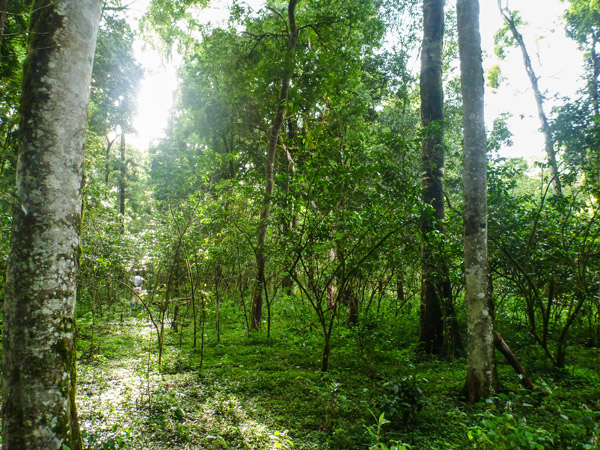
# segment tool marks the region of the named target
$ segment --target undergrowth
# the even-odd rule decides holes
[[[533,359],[522,358],[540,388],[533,392],[524,390],[510,367],[498,356],[502,392],[482,403],[468,406],[461,393],[465,375],[465,361],[461,357],[451,362],[422,355],[414,347],[410,322],[400,321],[366,329],[340,327],[333,336],[332,369],[327,373],[320,373],[320,341],[318,331],[283,318],[273,324],[273,336],[269,339],[261,332],[247,337],[245,330],[232,319],[225,322],[219,343],[208,331],[204,368],[200,372],[200,349],[192,347],[191,330],[184,330],[183,337],[168,331],[162,366],[158,368],[155,336],[149,323],[133,314],[121,322],[99,322],[94,348],[86,338],[79,341],[78,407],[85,441],[88,449],[312,449],[335,450],[374,449],[600,449],[600,402],[596,349],[573,349],[573,364],[558,372],[532,352]],[[85,322],[80,324],[81,334],[86,335]]]

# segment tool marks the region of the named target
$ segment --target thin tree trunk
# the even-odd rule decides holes
[[[205,338],[206,316],[206,293],[203,291],[200,292],[201,296],[201,338],[200,357],[199,374],[202,375],[205,353]]]
[[[351,287],[347,286],[344,296],[345,295],[348,306],[348,325],[353,326],[358,324],[359,316],[358,299],[354,292],[352,291]]]
[[[327,309],[332,309],[336,306],[336,302],[337,288],[334,277],[327,287]],[[328,253],[328,257],[331,264],[336,260],[336,250],[333,248],[331,248]]]
[[[590,95],[594,114],[594,120],[596,124],[600,124],[600,88],[599,84],[600,70],[600,56],[596,49],[599,43],[599,37],[594,33],[592,36],[592,41],[590,50],[590,54],[592,66],[592,75],[589,84]],[[596,150],[588,152],[588,158],[586,174],[586,181],[590,183],[594,188],[594,194],[596,199],[600,198],[600,189],[599,185],[600,181],[600,173],[598,169],[600,166],[600,151],[597,147]]]
[[[263,300],[263,292],[265,280],[265,266],[266,262],[265,245],[267,230],[267,222],[270,212],[271,201],[274,188],[274,171],[276,151],[280,133],[283,125],[293,68],[294,55],[297,43],[299,31],[296,26],[295,15],[295,9],[300,0],[290,0],[288,6],[288,18],[289,26],[287,50],[284,63],[284,74],[280,90],[278,108],[271,129],[267,151],[267,160],[265,166],[265,174],[266,182],[258,228],[258,233],[256,253],[257,273],[253,291],[250,327],[254,331],[260,328],[262,318]]]
[[[422,203],[432,206],[432,211],[424,213],[421,225],[421,231],[423,242],[421,252],[422,273],[419,330],[420,345],[426,352],[438,354],[442,352],[444,340],[444,329],[443,306],[445,292],[449,291],[444,285],[448,282],[447,271],[443,266],[441,252],[431,240],[433,234],[442,231],[442,224],[445,214],[443,192],[444,171],[443,120],[444,97],[442,83],[444,19],[444,0],[423,0],[423,41],[421,55],[420,91],[421,101],[421,121],[424,132],[422,144]]]
[[[290,276],[286,274],[283,278],[281,283],[283,292],[286,296],[291,297],[293,293],[293,286],[294,288],[293,280]]]
[[[219,287],[221,276],[221,271],[220,267],[215,270],[215,299],[216,303],[215,307],[215,325],[217,337],[217,342],[220,342],[221,329],[220,320],[220,305],[221,301],[220,296]]]
[[[106,144],[105,157],[105,186],[108,187],[109,178],[110,174],[110,154],[112,147],[113,143],[114,143],[116,138],[112,140],[111,140],[107,137],[106,136],[107,146]]]
[[[119,215],[121,223],[121,234],[123,234],[125,229],[125,193],[126,163],[125,146],[126,148],[125,139],[125,134],[123,128],[122,130],[120,146],[120,161],[121,165],[120,170],[119,193]]]
[[[600,55],[597,54],[596,48],[598,41],[597,36],[593,34],[590,52],[592,65],[592,76],[590,82],[590,93],[592,100],[593,109],[595,118],[600,118],[600,94],[599,83],[598,79],[600,76]]]
[[[4,34],[4,30],[7,17],[7,0],[0,0],[0,47],[1,47],[3,39]]]
[[[504,21],[508,26],[522,53],[525,68],[531,84],[537,107],[538,115],[541,125],[541,130],[544,135],[545,145],[545,150],[548,160],[550,175],[552,178],[552,186],[554,194],[562,196],[562,191],[559,171],[554,147],[555,141],[552,135],[544,108],[544,98],[540,90],[538,83],[539,79],[536,74],[522,36],[518,30],[513,18],[511,11],[506,7],[502,7],[502,0],[498,0],[498,6]]]
[[[463,103],[464,145],[464,255],[468,334],[468,359],[467,378],[465,387],[468,400],[473,403],[487,397],[497,389],[497,382],[493,337],[493,306],[489,284],[487,240],[486,138],[484,116],[484,83],[479,25],[479,0],[457,0],[457,17]]]
[[[101,0],[35,0],[31,19],[28,56],[24,68],[16,184],[19,206],[14,210],[11,247],[8,265],[4,306],[2,444],[5,450],[59,449],[66,445],[73,450],[82,449],[75,403],[75,308],[82,198],[81,193],[84,155],[83,151],[93,57],[102,4]]]
[[[197,342],[197,319],[196,304],[195,289],[195,285],[190,263],[189,259],[186,253],[185,260],[186,266],[188,274],[188,278],[190,283],[191,299],[192,304],[193,326],[193,347],[196,348]]]
[[[174,332],[174,333],[178,333],[179,329],[179,320],[180,322],[179,313],[180,307],[178,304],[174,305],[174,309],[172,318],[171,323],[171,327]]]
[[[394,317],[397,317],[400,309],[406,302],[406,296],[404,278],[404,273],[402,269],[397,271],[396,278],[396,299],[394,313]]]
[[[322,358],[322,362],[321,373],[322,371],[324,373],[328,371],[331,349],[330,344],[331,346],[330,340],[331,336],[326,334],[325,338],[325,342],[323,350]]]
[[[324,344],[323,352],[322,357],[322,364],[321,371],[324,373],[328,371],[330,361],[331,349],[331,338],[334,322],[335,324],[336,309],[331,311],[331,316],[328,323],[327,323],[324,310],[322,313],[321,320],[321,325],[323,330],[325,343]]]
[[[573,310],[567,315],[567,319],[560,332],[557,344],[556,359],[555,365],[560,368],[563,368],[565,364],[566,350],[566,346],[567,342],[568,332],[571,326],[574,322],[585,302],[586,296],[580,293],[577,297],[577,302]],[[585,292],[585,290],[581,290],[581,292]]]
[[[165,326],[164,328],[166,317],[166,313],[168,306],[168,302],[167,304],[168,297],[165,298],[165,303],[160,306],[161,309],[160,314],[160,327],[158,335],[158,352],[159,350],[158,359],[158,365],[160,369],[162,362],[163,350],[164,336]]]

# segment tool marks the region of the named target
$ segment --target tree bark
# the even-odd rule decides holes
[[[421,225],[421,231],[423,242],[421,252],[422,275],[419,332],[420,346],[427,352],[437,354],[443,352],[444,340],[444,323],[443,304],[449,300],[445,297],[449,290],[448,271],[444,266],[441,251],[431,240],[433,233],[442,232],[442,223],[445,217],[443,192],[444,172],[443,123],[444,117],[444,101],[442,81],[444,18],[444,0],[423,0],[423,27],[424,31],[421,55],[420,89],[421,103],[421,121],[424,134],[422,144],[422,202],[433,207],[433,214],[425,213]]]
[[[111,170],[110,165],[110,156],[111,150],[116,138],[112,139],[112,140],[107,137],[109,136],[106,136],[106,140],[107,144],[106,143],[105,158],[105,169],[104,173],[105,185],[108,188],[110,174]]]
[[[126,156],[125,151],[126,147],[125,140],[125,135],[123,127],[121,133],[120,148],[120,169],[119,192],[119,216],[121,224],[121,234],[123,234],[125,230],[125,194],[126,186],[125,188],[126,180]]]
[[[353,291],[352,287],[349,283],[345,288],[344,292],[345,302],[348,306],[348,324],[350,327],[354,326],[358,324],[359,316],[359,308],[358,299],[357,295]]]
[[[73,450],[82,448],[75,405],[75,307],[82,197],[81,192],[84,155],[83,151],[93,57],[102,4],[101,0],[35,0],[31,19],[28,54],[24,69],[16,182],[19,204],[14,210],[11,247],[8,264],[4,310],[2,439],[4,450],[59,449],[64,444]]]
[[[274,171],[276,151],[279,139],[279,135],[282,130],[293,69],[294,57],[299,31],[296,26],[295,15],[295,9],[300,0],[290,0],[288,6],[288,19],[289,25],[287,49],[283,69],[283,77],[280,90],[278,107],[275,118],[272,124],[267,151],[267,160],[265,166],[265,174],[266,182],[258,228],[256,254],[257,273],[253,291],[250,327],[254,331],[260,328],[262,318],[263,302],[263,291],[265,287],[265,267],[266,261],[265,244],[267,229],[267,222],[270,212],[271,201],[274,188]]]
[[[513,368],[517,374],[521,376],[521,382],[525,388],[531,390],[535,389],[535,385],[528,376],[526,372],[522,366],[519,360],[506,343],[500,334],[494,331],[493,335],[495,348],[503,354],[507,361]]]
[[[463,104],[464,150],[463,162],[464,166],[463,180],[464,190],[464,255],[468,334],[468,364],[466,386],[467,397],[470,402],[475,402],[492,394],[498,388],[494,355],[493,330],[493,306],[489,284],[487,238],[486,140],[484,116],[484,83],[479,26],[479,0],[457,0],[457,18]]]
[[[5,26],[7,17],[7,0],[0,0],[0,47],[1,47],[3,39]]]
[[[541,126],[541,130],[544,135],[545,147],[550,173],[552,179],[551,183],[554,194],[562,196],[562,190],[555,149],[554,148],[555,141],[550,130],[548,119],[544,109],[544,98],[540,90],[538,83],[539,79],[536,74],[522,36],[518,30],[513,18],[511,11],[506,7],[502,7],[502,0],[498,0],[498,6],[504,21],[509,28],[522,53],[525,68],[533,90]]]

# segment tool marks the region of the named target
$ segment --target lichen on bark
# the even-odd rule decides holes
[[[474,402],[486,397],[493,393],[497,387],[497,382],[493,338],[493,307],[489,285],[487,238],[487,196],[486,173],[487,167],[486,154],[487,150],[484,117],[484,82],[482,62],[481,39],[479,29],[479,0],[457,0],[457,18],[463,103],[464,145],[464,171],[463,175],[464,195],[464,255],[468,334],[468,364],[465,390],[469,401]]]
[[[7,272],[3,346],[3,449],[59,449],[64,443],[73,450],[81,448],[73,397],[75,377],[74,316],[76,289],[77,257],[81,211],[81,188],[84,142],[93,55],[102,4],[101,0],[36,0],[31,20],[28,56],[25,65],[21,104],[20,138],[17,167],[17,194],[20,204],[14,210],[11,246]]]

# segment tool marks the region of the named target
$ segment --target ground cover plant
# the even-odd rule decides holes
[[[600,449],[600,3],[596,0],[530,0],[511,10],[507,1],[445,0],[139,0],[0,0],[0,291],[2,339],[2,448],[6,450],[169,449],[321,449],[326,450],[487,449]],[[153,50],[170,70],[177,61],[177,84],[170,107],[162,106],[166,125],[135,141],[137,93]],[[578,92],[551,89],[543,55],[545,39],[559,36],[575,47],[559,58],[553,45],[550,62],[579,56]],[[508,85],[521,87],[514,99],[502,98],[506,111],[486,115]],[[528,26],[552,9],[557,23],[540,31]],[[519,117],[522,129],[532,113],[542,126],[511,133]],[[523,142],[534,131],[545,143]],[[490,3],[499,22],[490,31]],[[537,1],[539,17],[526,12]],[[522,74],[514,73],[515,53]],[[166,83],[149,96],[156,100]]]
[[[309,331],[293,317],[280,316],[274,323],[271,338],[256,333],[249,337],[240,325],[241,312],[231,304],[223,304],[221,338],[217,341],[214,326],[207,329],[204,364],[200,371],[200,351],[188,329],[181,335],[168,330],[162,365],[158,365],[157,343],[150,323],[140,311],[125,304],[122,322],[118,317],[98,323],[96,332],[103,343],[90,347],[88,324],[80,324],[78,410],[88,448],[176,449],[344,449],[393,448],[431,449],[505,448],[510,449],[597,449],[600,430],[600,393],[598,389],[598,364],[600,357],[596,348],[583,348],[576,352],[574,364],[556,370],[525,334],[516,333],[531,346],[522,348],[523,362],[536,379],[537,390],[524,390],[510,365],[499,363],[499,372],[504,384],[501,392],[481,403],[468,405],[463,396],[465,361],[461,355],[451,363],[422,353],[414,346],[415,324],[406,320],[407,311],[377,327],[340,327],[333,337],[336,350],[329,373],[320,372],[319,330]]]

